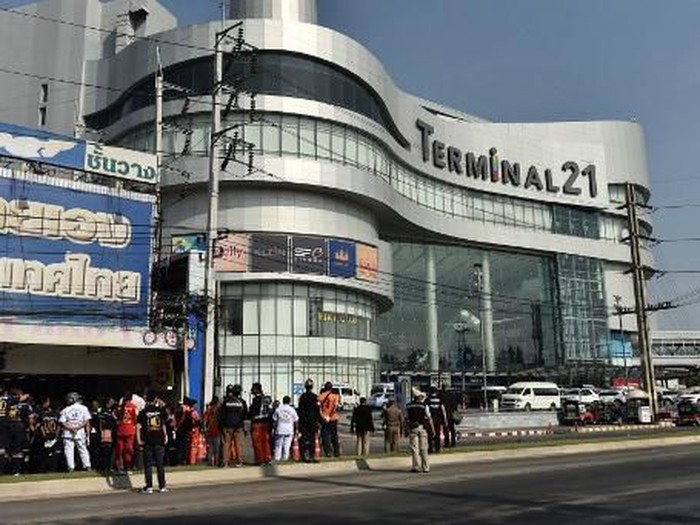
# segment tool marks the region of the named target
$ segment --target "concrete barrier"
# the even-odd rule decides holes
[[[556,411],[537,411],[535,412],[500,412],[468,413],[464,414],[461,422],[458,426],[458,430],[464,433],[474,430],[512,429],[542,428],[559,425]]]

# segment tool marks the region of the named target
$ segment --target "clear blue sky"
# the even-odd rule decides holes
[[[607,119],[636,120],[645,127],[649,166],[652,177],[653,205],[700,203],[700,177],[696,155],[700,134],[700,31],[700,0],[318,0],[320,23],[346,33],[365,45],[381,60],[400,88],[417,95],[496,121],[538,121]],[[654,213],[655,236],[662,239],[699,236],[697,225],[700,207],[677,210],[662,210]],[[655,250],[658,268],[700,270],[700,243],[663,243]],[[162,0],[186,25],[218,18],[218,0]],[[668,275],[651,283],[651,300],[671,299],[700,286],[700,276]],[[700,306],[692,306],[655,316],[662,328],[700,328]],[[28,1],[0,1],[2,7],[29,3]]]

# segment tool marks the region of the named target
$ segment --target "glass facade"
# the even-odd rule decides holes
[[[405,148],[409,143],[398,131],[381,99],[373,89],[360,78],[327,62],[293,53],[258,51],[253,61],[252,55],[225,55],[223,69],[225,82],[243,91],[265,95],[282,96],[313,100],[344,108],[367,117],[381,125]],[[164,70],[164,79],[167,84],[178,86],[178,90],[164,90],[164,100],[183,99],[187,96],[199,96],[211,94],[213,74],[213,62],[210,56],[169,67]],[[150,76],[135,85],[124,95],[106,109],[85,117],[86,125],[93,129],[103,129],[115,123],[130,113],[155,104],[154,77]]]
[[[560,254],[557,257],[557,267],[564,349],[566,361],[596,361],[605,357],[608,351],[608,313],[605,301],[604,282],[602,263],[598,260],[576,256]]]
[[[556,315],[555,265],[553,258],[514,254],[452,246],[434,246],[435,278],[436,316],[431,316],[429,310],[433,304],[429,299],[428,258],[426,245],[397,243],[393,247],[393,260],[395,275],[395,306],[379,317],[379,335],[384,362],[409,369],[426,364],[425,354],[431,346],[430,333],[436,334],[441,368],[454,370],[469,369],[481,370],[482,344],[479,329],[465,321],[464,310],[479,319],[482,315],[482,298],[476,289],[474,265],[489,261],[490,289],[482,291],[489,300],[492,314],[492,331],[495,368],[501,372],[544,366],[552,366],[561,362],[560,339]],[[435,331],[426,325],[431,317],[436,320]]]
[[[348,383],[363,392],[367,392],[378,373],[379,353],[376,331],[377,308],[370,297],[351,291],[302,283],[268,282],[241,284],[221,284],[221,310],[219,322],[219,359],[222,384],[239,383],[248,389],[253,382],[260,381],[268,392],[277,393],[280,397],[295,391],[309,377],[320,383],[328,380]]]
[[[291,115],[264,114],[261,121],[243,125],[239,130],[239,137],[254,145],[254,152],[268,156],[289,156],[299,158],[311,158],[350,166],[370,172],[412,202],[447,216],[519,229],[556,233],[578,237],[619,242],[624,226],[624,218],[573,207],[485,193],[449,184],[430,178],[398,161],[381,142],[349,126],[311,118]],[[207,116],[201,115],[181,121],[181,126],[192,130],[191,151],[195,154],[207,155],[209,123]],[[119,146],[145,151],[152,151],[154,146],[153,129],[149,126],[127,136],[118,142]],[[164,149],[172,154],[181,152],[185,147],[185,135],[172,125],[164,133]],[[242,115],[232,115],[224,124],[228,126],[244,122]]]

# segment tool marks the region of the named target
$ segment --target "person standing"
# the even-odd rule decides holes
[[[222,467],[228,467],[231,461],[238,467],[242,467],[244,454],[244,420],[247,419],[248,408],[246,403],[241,397],[242,389],[240,385],[228,385],[226,388],[226,394],[219,411],[219,426],[222,437]]]
[[[316,436],[319,429],[320,415],[318,397],[313,391],[314,384],[312,379],[307,379],[304,384],[305,392],[299,397],[298,404],[298,408],[300,439],[300,446],[301,458],[303,462],[316,462],[315,451]]]
[[[382,416],[385,435],[384,453],[388,452],[393,453],[398,452],[399,446],[399,440],[401,435],[404,431],[405,424],[403,412],[399,407],[394,400],[389,400],[386,407],[383,411]]]
[[[165,475],[165,447],[167,443],[168,435],[166,425],[168,415],[162,406],[158,406],[156,394],[149,391],[146,396],[146,405],[139,413],[137,421],[137,440],[139,447],[143,449],[144,455],[144,467],[145,485],[142,491],[149,494],[153,491],[152,468],[156,465],[159,492],[163,493],[167,491]]]
[[[357,455],[364,457],[369,455],[370,447],[370,435],[375,431],[371,407],[367,403],[366,397],[361,397],[359,401],[359,405],[353,409],[351,420],[350,429],[351,433],[355,433],[357,441],[356,443]]]
[[[273,421],[275,438],[274,457],[275,461],[288,461],[292,442],[297,429],[297,424],[299,420],[297,412],[291,405],[291,400],[289,396],[284,396],[281,404],[274,412],[272,417]]]
[[[25,457],[29,451],[29,433],[30,419],[33,415],[34,411],[30,396],[20,388],[15,388],[12,392],[10,404],[7,410],[7,418],[9,441],[8,454],[10,458],[10,467],[9,474],[18,475],[24,471],[25,463]]]
[[[210,466],[215,466],[219,464],[220,440],[219,413],[221,406],[218,396],[214,396],[208,405],[203,415],[203,423],[206,435],[209,457],[208,457]]]
[[[459,419],[459,414],[458,410],[459,404],[459,398],[455,392],[448,392],[441,388],[441,395],[445,409],[446,417],[444,444],[445,448],[452,448],[456,446],[456,425]]]
[[[118,472],[123,473],[132,469],[133,465],[134,448],[136,437],[136,428],[138,409],[135,403],[132,402],[132,393],[126,393],[117,411],[116,438],[115,448],[114,467]]]
[[[253,383],[251,390],[254,399],[251,402],[249,415],[251,422],[251,437],[254,453],[254,460],[256,465],[266,465],[270,463],[272,459],[272,454],[270,445],[271,425],[271,406],[272,402],[269,396],[264,395],[261,383]]]
[[[199,459],[206,460],[206,441],[203,436],[201,430],[202,421],[199,413],[196,408],[197,400],[192,398],[185,398],[185,402],[188,406],[191,423],[188,440],[188,451],[187,464],[191,465],[195,465]]]
[[[72,392],[66,395],[66,407],[62,410],[59,418],[59,422],[63,427],[62,435],[64,447],[64,452],[68,473],[75,471],[75,460],[74,455],[76,447],[84,470],[90,470],[91,466],[90,459],[87,447],[91,417],[88,409],[80,403],[78,393]]]
[[[11,397],[9,393],[6,392],[2,385],[0,385],[0,474],[4,473],[8,465],[9,459],[8,455],[9,443],[9,431],[8,412],[11,401]]]
[[[436,387],[431,387],[429,396],[426,403],[429,408],[432,421],[432,432],[429,438],[429,451],[432,452],[439,453],[441,448],[441,434],[447,434],[444,431],[446,424],[446,417],[445,407],[438,391]]]
[[[414,392],[411,402],[406,405],[406,417],[409,441],[412,458],[412,472],[429,472],[430,469],[428,449],[428,435],[433,433],[433,423],[431,417],[431,413],[424,401],[425,395],[419,392]]]
[[[46,397],[42,403],[41,407],[37,415],[32,443],[31,464],[32,462],[32,472],[41,473],[57,471],[60,457],[60,448],[59,435],[60,427],[59,420],[60,414],[55,408],[54,404],[50,398]]]
[[[331,453],[335,457],[340,457],[340,448],[338,436],[338,409],[340,401],[340,395],[333,392],[332,382],[326,382],[324,386],[324,390],[319,394],[318,399],[321,417],[321,437],[324,453],[326,457],[331,457]]]

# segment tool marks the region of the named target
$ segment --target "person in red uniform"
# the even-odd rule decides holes
[[[118,472],[124,472],[131,469],[133,465],[134,448],[136,436],[136,430],[138,411],[136,404],[132,400],[132,393],[126,393],[117,411],[116,438],[115,448],[114,467]]]
[[[263,390],[260,383],[253,383],[251,391],[253,398],[250,406],[249,415],[251,422],[251,436],[254,453],[255,465],[266,465],[272,462],[272,456],[270,444],[271,426],[271,408],[272,402],[270,397],[263,394]]]
[[[197,400],[190,398],[186,398],[185,402],[189,408],[189,415],[191,422],[191,427],[189,433],[189,445],[187,462],[190,466],[196,464],[200,455],[200,446],[202,438],[201,428],[202,420],[196,408]]]

